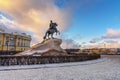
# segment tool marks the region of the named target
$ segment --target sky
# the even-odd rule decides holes
[[[58,30],[60,30],[61,34],[61,35],[54,37],[61,38],[63,41],[62,47],[67,48],[120,48],[120,0],[14,0],[14,2],[10,0],[0,0],[0,27],[4,29],[8,32],[17,32],[22,33],[24,32],[30,35],[32,35],[32,40],[31,45],[33,45],[42,41],[46,30],[48,29],[50,21],[51,19],[54,22],[58,23]]]

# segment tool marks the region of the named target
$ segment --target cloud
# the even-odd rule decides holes
[[[88,42],[92,43],[96,43],[102,41],[106,39],[120,39],[120,29],[118,29],[116,30],[111,28],[106,30],[108,31],[102,36],[98,38],[94,38]],[[117,42],[114,40],[108,40],[104,42],[110,43],[108,42]]]
[[[96,43],[102,40],[100,39],[102,38],[95,38],[90,41],[88,42],[92,43]]]
[[[63,39],[63,42],[61,46],[65,49],[67,48],[68,49],[74,48],[75,49],[79,49],[80,45],[76,43],[73,39]]]
[[[104,47],[109,48],[120,48],[120,29],[116,29],[118,30],[110,28],[108,29],[107,29],[106,33],[101,36],[98,38],[94,38],[88,42],[92,43],[90,44],[88,44],[87,47],[92,48],[96,48],[94,47],[99,48],[106,48]],[[100,43],[101,41],[102,43],[103,44]],[[96,44],[91,44],[94,43]]]
[[[105,40],[104,42],[106,45],[106,47],[111,48],[120,48],[120,45],[119,40],[113,39],[115,40],[111,39],[113,40]]]
[[[116,43],[117,45],[118,41],[114,40],[107,40],[103,42],[107,43],[111,43],[110,44]]]
[[[49,21],[52,20],[58,23],[59,26],[58,27],[59,30],[62,31],[66,30],[68,27],[68,26],[70,19],[70,12],[66,10],[64,10],[58,7],[54,4],[54,0],[13,0],[15,1],[7,0],[0,0],[0,11],[1,11],[6,14],[10,16],[12,19],[13,20],[8,20],[11,18],[6,17],[6,16],[1,19],[3,23],[10,31],[14,31],[30,33],[32,36],[32,40],[33,38],[32,42],[35,43],[42,41],[42,39],[44,35],[46,30],[48,29]],[[11,25],[13,26],[8,26]]]
[[[0,15],[1,19],[0,20],[0,27],[4,29],[8,32],[10,32],[9,30],[9,26],[11,29],[10,30],[14,29],[17,25],[15,22],[9,19],[2,15]]]
[[[106,34],[101,37],[104,39],[115,39],[120,38],[120,29],[117,30],[113,29],[109,28],[111,29],[108,29]]]

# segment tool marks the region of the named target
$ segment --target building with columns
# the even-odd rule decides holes
[[[26,33],[18,34],[17,32],[13,33],[8,33],[1,29],[0,30],[0,51],[22,51],[26,50],[30,48],[31,36],[29,35],[24,34]]]

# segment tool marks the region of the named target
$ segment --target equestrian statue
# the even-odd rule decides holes
[[[53,23],[51,19],[50,23],[49,28],[46,32],[44,37],[42,38],[44,39],[48,39],[46,38],[50,39],[49,35],[50,36],[51,35],[52,40],[54,38],[53,35],[55,32],[56,34],[56,36],[58,32],[60,36],[60,33],[57,29],[57,25],[58,27],[57,23]]]

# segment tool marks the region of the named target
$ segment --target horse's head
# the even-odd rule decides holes
[[[58,26],[57,23],[54,23],[55,26]]]

